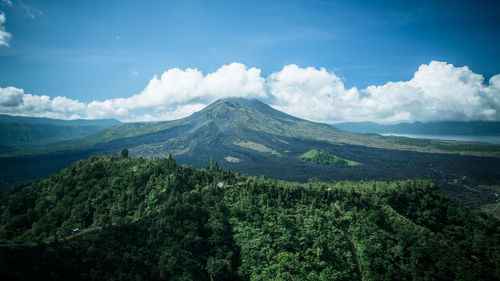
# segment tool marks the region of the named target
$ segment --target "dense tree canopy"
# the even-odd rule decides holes
[[[467,209],[445,198],[431,182],[422,180],[398,182],[344,182],[332,183],[314,182],[302,184],[244,176],[219,168],[214,161],[204,169],[195,169],[177,164],[172,158],[150,160],[112,155],[99,155],[78,162],[59,173],[0,194],[0,277],[4,280],[38,280],[43,277],[55,280],[412,280],[498,280],[500,276],[500,225],[497,219]],[[72,234],[73,228],[80,228],[80,233]]]

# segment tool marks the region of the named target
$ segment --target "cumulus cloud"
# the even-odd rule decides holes
[[[126,98],[111,99],[86,103],[63,97],[52,98],[24,93],[22,89],[12,87],[0,88],[0,113],[69,119],[82,118],[116,118],[123,121],[146,121],[179,119],[199,110],[219,98],[235,96],[260,99],[269,103],[275,108],[299,117],[319,122],[362,121],[392,122],[403,121],[467,120],[500,120],[500,74],[493,76],[486,84],[482,75],[474,73],[467,66],[459,67],[443,62],[432,61],[428,64],[421,65],[410,81],[389,82],[383,85],[368,87],[364,89],[346,88],[341,78],[323,68],[318,69],[313,67],[302,68],[296,65],[288,65],[264,78],[259,69],[248,67],[240,63],[232,63],[221,67],[213,73],[204,74],[197,69],[189,68],[184,70],[176,68],[170,69],[159,76],[154,76],[140,93]]]
[[[207,104],[219,98],[235,96],[254,98],[266,98],[265,88],[265,79],[261,77],[259,69],[253,68],[248,69],[246,66],[240,63],[233,63],[221,67],[216,72],[208,74],[204,76],[200,70],[190,68],[183,70],[177,68],[171,69],[163,73],[161,77],[155,76],[141,93],[126,100],[131,106],[144,107],[156,105],[160,105],[158,109],[167,109],[187,104],[198,103],[202,103]]]
[[[239,62],[223,66],[216,71],[205,75],[199,70],[190,68],[183,70],[176,68],[171,69],[163,73],[160,77],[154,76],[142,92],[127,98],[110,99],[101,101],[93,101],[87,104],[63,97],[58,97],[51,99],[47,96],[40,96],[24,94],[23,90],[11,87],[5,88],[0,88],[0,101],[5,100],[6,104],[10,99],[10,92],[16,92],[23,98],[20,105],[16,107],[7,107],[0,103],[0,113],[69,119],[80,118],[116,118],[123,121],[145,120],[145,121],[177,119],[188,115],[203,108],[210,103],[220,98],[236,96],[250,98],[266,98],[265,85],[265,79],[261,77],[260,70],[255,68],[248,68]]]
[[[13,87],[0,88],[0,113],[6,114],[30,116],[45,117],[61,119],[75,119],[85,117],[84,113],[86,109],[86,105],[79,101],[62,97],[56,97],[52,99],[48,96],[44,95],[37,95],[25,94],[24,90]]]
[[[286,112],[296,116],[318,121],[323,121],[341,116],[351,116],[355,113],[353,109],[359,107],[359,94],[356,88],[346,90],[341,79],[333,73],[327,71],[323,68],[319,70],[313,67],[301,68],[296,65],[289,65],[284,67],[280,72],[273,73],[268,77],[267,82],[271,96],[275,99],[272,102],[275,108]]]
[[[10,33],[6,31],[5,27],[2,25],[5,23],[6,19],[5,14],[2,12],[0,12],[0,46],[7,46],[8,48],[9,44],[8,41],[9,41],[11,37],[12,37]]]
[[[23,90],[12,87],[8,87],[4,89],[2,89],[2,93],[0,96],[0,107],[18,107],[24,103],[23,98],[24,94]]]
[[[288,113],[308,119],[326,122],[349,121],[371,121],[386,122],[409,121],[464,120],[500,120],[500,74],[492,77],[486,86],[483,76],[472,72],[467,66],[459,67],[443,62],[433,61],[428,64],[421,65],[410,81],[390,82],[380,86],[371,86],[360,90],[356,88],[346,89],[342,81],[334,73],[328,72],[324,69],[317,69],[310,67],[304,69],[294,65],[286,66],[279,72],[271,74],[268,80],[271,94],[276,98],[275,107]]]
[[[135,120],[139,119],[156,120],[165,120],[183,117],[200,109],[219,98],[234,96],[253,98],[266,98],[264,89],[265,79],[261,77],[260,70],[253,68],[248,68],[244,65],[239,63],[233,63],[221,67],[215,72],[205,75],[199,70],[190,68],[183,70],[176,68],[171,69],[163,73],[160,77],[154,76],[142,92],[128,98],[120,98],[102,101],[94,101],[88,104],[87,117],[106,117],[113,116],[122,120]],[[134,114],[145,109],[149,109],[148,113],[141,115]]]

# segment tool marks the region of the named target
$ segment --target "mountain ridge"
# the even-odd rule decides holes
[[[416,134],[452,135],[469,135],[492,136],[500,136],[500,122],[494,121],[445,121],[423,122],[416,121],[412,123],[386,124],[381,124],[373,122],[344,122],[331,125],[342,130],[357,133],[374,133],[378,134],[385,133]]]
[[[359,145],[377,148],[384,148],[422,152],[445,153],[451,153],[469,155],[500,157],[500,146],[480,143],[473,143],[453,141],[423,140],[411,140],[399,137],[386,137],[373,134],[368,135],[342,131],[327,124],[313,122],[295,117],[277,110],[256,99],[250,100],[243,98],[225,98],[216,101],[200,111],[181,119],[156,123],[145,123],[137,122],[120,124],[81,139],[17,153],[17,155],[22,154],[44,153],[65,150],[88,148],[100,143],[105,143],[119,139],[131,138],[179,127],[190,127],[192,131],[198,129],[210,120],[214,121],[219,129],[231,127],[238,125],[257,131],[289,137],[304,138],[325,141],[335,144],[346,144]]]
[[[87,120],[83,119],[73,120],[65,120],[46,118],[16,116],[0,114],[0,153],[8,153],[18,150],[24,150],[31,147],[35,147],[68,140],[74,140],[91,135],[101,130],[111,127],[120,123],[117,119],[101,119]]]
[[[122,122],[112,118],[104,119],[72,119],[70,120],[60,119],[41,117],[35,117],[15,115],[0,114],[0,123],[11,123],[34,124],[45,124],[65,126],[73,126],[77,125],[82,126],[91,126],[107,124],[116,125]]]

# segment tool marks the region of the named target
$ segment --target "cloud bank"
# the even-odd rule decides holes
[[[146,121],[179,119],[201,109],[219,98],[234,97],[257,98],[280,110],[301,118],[322,122],[359,121],[394,122],[404,121],[481,120],[500,121],[500,74],[495,75],[486,84],[483,76],[472,72],[467,66],[459,67],[443,62],[433,61],[428,64],[421,65],[409,81],[389,82],[383,85],[368,87],[364,89],[346,88],[341,78],[323,68],[319,69],[312,67],[302,68],[296,65],[288,65],[266,77],[262,77],[260,69],[248,67],[240,63],[232,63],[221,67],[213,73],[203,74],[200,70],[189,68],[184,70],[176,68],[167,70],[160,76],[154,76],[140,93],[129,97],[84,103],[77,100],[61,97],[27,94],[21,89],[13,87],[0,88],[0,113],[18,115],[70,119],[116,118],[122,121]]]
[[[283,111],[312,120],[323,121],[371,121],[386,122],[409,121],[468,120],[500,120],[500,74],[493,76],[486,85],[483,76],[473,72],[467,67],[457,67],[444,62],[433,61],[428,64],[421,65],[410,81],[390,82],[380,86],[371,86],[360,90],[356,88],[346,89],[341,79],[334,74],[323,69],[308,68],[304,69],[294,65],[285,66],[280,72],[271,74],[267,81],[270,88],[270,94],[277,99],[274,106]]]
[[[2,12],[0,12],[0,46],[9,46],[9,42],[8,42],[12,36],[11,35],[10,33],[6,31],[5,27],[2,25],[5,23],[6,19],[5,14]]]

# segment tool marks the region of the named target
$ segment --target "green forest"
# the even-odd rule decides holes
[[[125,150],[119,155],[98,155],[79,161],[56,174],[17,187],[0,195],[0,280],[308,280],[500,280],[500,222],[491,216],[470,210],[446,198],[430,180],[416,180],[385,182],[312,182],[304,184],[248,176],[222,169],[212,160],[206,168],[199,169],[177,164],[173,157],[152,160],[129,157]]]

